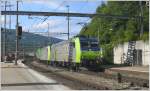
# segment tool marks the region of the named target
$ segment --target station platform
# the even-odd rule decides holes
[[[144,73],[149,73],[149,66],[135,66],[131,67],[122,67],[110,68],[110,70],[114,70],[127,71],[137,72]]]
[[[106,72],[109,73],[121,73],[126,75],[127,76],[133,76],[139,78],[145,79],[149,79],[149,66],[134,66],[128,67],[130,66],[126,67],[114,67],[106,69]]]
[[[52,79],[49,78],[51,77],[47,77],[43,75],[42,75],[38,72],[34,70],[31,69],[25,65],[21,63],[18,63],[18,65],[14,65],[14,63],[2,63],[1,61],[1,89],[4,90],[70,90],[70,88],[63,85],[56,81]]]

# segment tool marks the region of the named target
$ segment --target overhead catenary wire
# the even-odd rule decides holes
[[[63,1],[59,6],[52,10],[55,11],[61,7],[66,1]],[[39,20],[43,20],[42,24],[43,23],[50,17],[48,15],[46,18],[42,19]],[[38,24],[40,24],[39,22]],[[35,25],[34,23],[33,25]]]
[[[61,7],[66,1],[63,1],[58,7],[53,10],[54,11],[55,11]],[[39,19],[44,21],[42,23],[47,20],[49,16],[43,19],[41,18]],[[35,25],[42,24],[40,23],[36,23],[38,24],[33,23],[31,26],[31,27]],[[29,18],[30,18],[34,19],[35,17],[34,18],[33,18],[29,16]],[[38,17],[36,17],[36,18],[40,18]],[[37,22],[37,19],[36,20]]]
[[[66,1],[63,1],[58,7],[53,10],[54,11],[55,11],[61,7]],[[48,15],[45,19],[44,18],[42,23],[46,21],[49,17]]]

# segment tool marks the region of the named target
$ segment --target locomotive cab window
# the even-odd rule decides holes
[[[84,50],[88,50],[89,49],[89,45],[88,41],[81,41],[81,49]]]

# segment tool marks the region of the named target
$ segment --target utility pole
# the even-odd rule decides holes
[[[7,44],[6,45],[10,45],[9,44],[9,39],[7,34],[11,29],[11,15],[9,15],[9,27],[7,31],[6,32],[6,38],[5,39]],[[9,4],[8,3],[6,7],[9,7],[10,12],[11,11],[11,7],[14,5],[11,5],[11,2],[8,2]],[[6,53],[9,53],[9,51],[7,47],[7,46],[6,46],[5,50],[6,48]]]
[[[11,14],[9,17],[10,20],[9,21],[9,29],[11,29]],[[10,10],[11,12],[11,3],[9,8]]]
[[[70,36],[69,29],[70,22],[69,19],[70,21],[69,16],[69,5],[66,6],[68,10],[67,21],[68,19],[68,41],[69,39],[69,34]]]
[[[17,34],[18,30],[18,25],[19,27],[18,19],[18,15],[17,13],[16,21],[16,52],[15,61],[15,65],[17,65],[18,53],[18,32]],[[18,13],[18,5],[19,1],[17,1],[17,11]]]
[[[3,50],[4,53],[4,60],[6,56],[6,14],[4,17],[5,21],[4,19],[4,47],[3,45],[4,51]],[[7,0],[6,2],[5,0],[5,12],[6,10]],[[5,61],[6,61],[6,60],[5,59]]]
[[[47,23],[48,27],[47,34],[48,32],[48,44],[49,42],[49,23]]]

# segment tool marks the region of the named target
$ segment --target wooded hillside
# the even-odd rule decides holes
[[[100,45],[104,50],[105,53],[104,58],[109,61],[111,60],[112,62],[112,58],[108,57],[113,55],[113,50],[112,52],[113,47],[120,43],[126,42],[132,40],[144,40],[144,41],[149,39],[149,7],[147,6],[145,1],[142,1],[142,5],[141,3],[143,14],[143,34],[140,38],[140,32],[141,28],[140,26],[139,19],[124,19],[106,18],[102,18],[97,16],[92,18],[91,22],[81,30],[80,35],[91,36],[98,37],[99,34]],[[103,3],[102,5],[97,8],[96,13],[114,15],[131,16],[139,16],[141,12],[140,2],[138,1],[108,1],[107,3]],[[106,59],[109,58],[111,59]]]

